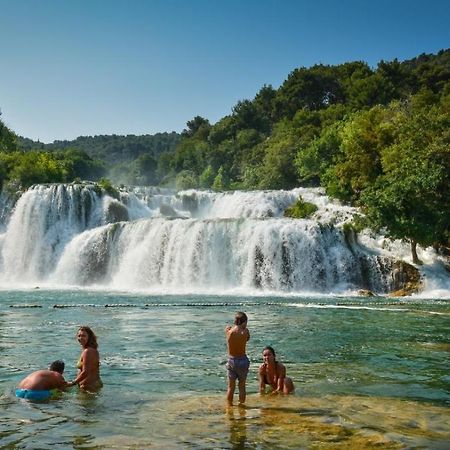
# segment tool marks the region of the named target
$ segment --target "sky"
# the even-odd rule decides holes
[[[19,135],[47,143],[56,140],[70,140],[82,135],[119,134],[149,134],[184,130],[187,121],[199,115],[214,123],[230,113],[238,100],[253,99],[264,84],[278,88],[294,69],[322,63],[333,65],[356,60],[365,61],[374,68],[380,60],[409,59],[424,53],[435,53],[450,46],[450,3],[444,0],[160,0],[0,0],[0,107],[2,121]]]

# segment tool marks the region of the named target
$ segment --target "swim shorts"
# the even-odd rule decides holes
[[[232,380],[245,380],[248,374],[250,362],[247,356],[241,357],[229,357],[226,367],[228,372],[228,378]]]
[[[31,400],[45,400],[49,399],[52,395],[51,391],[49,390],[42,390],[20,389],[16,389],[15,393],[17,397],[26,399]]]

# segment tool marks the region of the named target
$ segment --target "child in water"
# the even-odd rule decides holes
[[[247,342],[250,338],[250,333],[247,327],[247,315],[243,312],[237,312],[235,316],[234,325],[225,327],[228,355],[228,361],[226,365],[228,373],[228,378],[227,401],[229,405],[233,405],[233,399],[236,382],[238,378],[239,398],[239,404],[245,403],[246,395],[246,379],[248,374],[250,362],[246,354],[246,346]]]

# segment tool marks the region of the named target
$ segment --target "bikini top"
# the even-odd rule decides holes
[[[76,364],[77,369],[82,370],[83,366],[82,360],[82,356],[81,355]],[[100,366],[100,362],[99,361],[98,366]]]

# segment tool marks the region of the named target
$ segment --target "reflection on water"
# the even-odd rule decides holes
[[[297,449],[446,448],[450,438],[450,379],[448,372],[450,357],[448,338],[450,305],[445,302],[402,301],[401,308],[378,299],[376,309],[348,309],[363,299],[259,299],[207,297],[162,297],[154,298],[94,292],[25,291],[0,293],[0,448],[152,448]],[[58,358],[65,359],[67,380],[75,376],[79,347],[75,339],[76,328],[83,323],[92,326],[99,339],[103,390],[93,395],[73,388],[56,400],[34,403],[14,398],[14,387],[22,377]],[[247,385],[248,397],[246,407],[226,407],[225,401],[226,379],[224,326],[232,320],[236,310],[247,311],[252,338],[247,346],[251,365]],[[296,383],[296,394],[289,396],[258,396],[257,374],[262,348],[268,344],[274,345],[281,360]],[[72,308],[53,308],[53,304],[80,305]],[[41,305],[37,308],[20,307],[28,304]],[[104,307],[122,303],[122,308]]]
[[[186,396],[155,404],[140,416],[142,423],[159,431],[153,435],[152,444],[158,446],[170,442],[174,447],[199,448],[262,449],[285,448],[291,449],[306,448],[337,448],[360,449],[385,448],[393,449],[418,446],[426,448],[444,448],[450,438],[449,422],[450,414],[447,408],[390,399],[373,399],[362,397],[347,397],[303,398],[296,396],[268,398],[253,394],[245,407],[225,406],[222,396]]]
[[[229,428],[230,432],[229,437],[229,441],[231,448],[237,450],[247,448],[254,448],[254,446],[250,445],[247,440],[247,435],[246,408],[242,406],[234,407],[227,406],[226,409],[227,417],[229,424]]]

